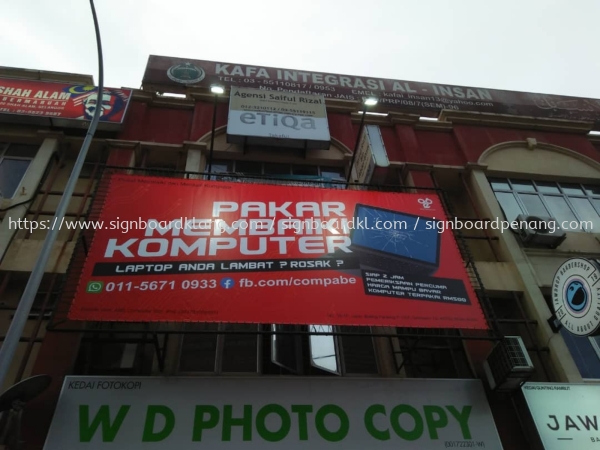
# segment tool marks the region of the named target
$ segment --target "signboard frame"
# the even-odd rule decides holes
[[[31,80],[19,78],[1,77],[0,82],[0,121],[17,124],[32,124],[51,127],[80,128],[87,128],[91,122],[92,115],[87,112],[86,101],[91,95],[97,95],[97,87],[80,84],[54,81]],[[114,88],[105,88],[103,96],[109,96],[111,108],[105,117],[101,116],[98,126],[100,130],[112,131],[121,129],[132,100],[133,93],[132,89]]]
[[[561,264],[555,273],[552,285],[552,300],[554,312],[561,325],[570,333],[579,337],[592,336],[600,334],[600,264],[595,260],[584,258],[570,258]]]
[[[324,450],[338,448],[342,442],[347,449],[371,448],[383,450],[397,448],[433,450],[459,446],[501,450],[502,446],[481,379],[454,379],[450,380],[410,379],[296,377],[230,377],[208,378],[178,377],[118,377],[66,376],[51,426],[43,450],[63,448],[98,450],[116,445],[134,450],[150,445],[172,445],[183,449],[202,443],[213,449],[230,447],[232,443],[252,449],[279,442],[291,450],[298,450],[317,445]],[[95,418],[101,416],[105,422],[107,413],[114,426],[101,428]],[[212,417],[210,424],[203,420]]]
[[[597,450],[600,443],[600,430],[598,420],[598,400],[600,396],[600,385],[589,383],[579,383],[575,384],[555,383],[527,382],[522,386],[521,391],[537,434],[545,450]],[[590,390],[596,390],[595,394],[590,396]],[[561,395],[561,399],[556,398]],[[595,428],[593,424],[595,420]]]
[[[379,97],[379,103],[370,110],[384,112],[398,110],[415,112],[424,116],[437,117],[442,110],[466,111],[486,113],[593,122],[593,129],[600,130],[600,99],[582,98],[569,96],[522,92],[421,82],[298,70],[162,56],[150,55],[142,82],[144,89],[185,93],[187,88],[206,88],[215,83],[227,86],[234,85],[278,91],[321,93],[329,99],[347,100],[359,102],[366,96]]]
[[[367,320],[358,319],[345,315],[340,311],[332,316],[322,317],[320,321],[313,317],[311,318],[305,317],[301,314],[290,314],[284,321],[281,316],[278,320],[254,317],[257,315],[250,311],[240,310],[238,317],[224,317],[220,316],[214,317],[187,315],[182,316],[177,314],[173,315],[156,317],[153,318],[144,313],[143,320],[141,315],[138,319],[132,319],[133,316],[125,317],[120,314],[115,315],[108,310],[116,311],[115,306],[104,294],[83,292],[89,289],[88,283],[95,281],[100,281],[104,283],[113,282],[111,289],[114,291],[115,284],[126,282],[128,276],[119,275],[115,275],[116,267],[120,264],[117,262],[113,263],[101,262],[104,251],[101,246],[106,244],[108,237],[111,233],[105,234],[101,237],[98,230],[91,241],[91,246],[88,244],[89,251],[88,256],[89,265],[81,271],[83,277],[78,281],[73,280],[77,285],[78,295],[75,291],[70,293],[67,301],[76,300],[65,308],[72,308],[68,318],[72,320],[115,321],[134,321],[139,320],[145,321],[149,320],[154,321],[158,320],[167,321],[200,321],[225,322],[230,321],[235,322],[258,323],[286,323],[299,324],[328,323],[332,325],[377,325],[383,322],[389,325],[399,318],[398,317],[390,322],[390,317],[377,318],[375,315]],[[484,329],[488,329],[487,321],[482,310],[482,306],[474,292],[465,271],[465,273],[456,280],[462,280],[463,286],[469,293],[468,296],[470,303],[448,305],[450,304],[436,302],[436,312],[438,309],[441,315],[443,310],[448,314],[439,317],[447,317],[444,320],[429,322],[420,315],[414,317],[420,317],[416,323],[411,323],[413,319],[409,319],[410,313],[402,322],[402,326],[406,326],[440,328],[456,328],[467,329],[471,328]],[[122,206],[128,203],[124,200],[130,194],[135,196],[142,195],[133,203],[137,203],[143,202],[142,198],[152,198],[156,195],[149,193],[147,186],[143,186],[145,182],[159,183],[156,186],[163,189],[170,184],[179,185],[188,188],[192,188],[198,184],[207,183],[200,180],[182,180],[164,179],[156,177],[141,177],[121,174],[117,177],[129,179],[115,189],[125,189],[119,201]],[[339,272],[333,268],[331,270],[318,267],[308,270],[294,270],[288,274],[294,277],[296,274],[303,275],[309,278],[327,273],[334,273],[340,276],[347,276],[352,274],[352,273],[361,277],[365,274],[357,268],[360,267],[360,260],[357,262],[355,258],[347,258],[348,255],[333,255],[333,260],[337,261],[341,261],[341,264],[348,264],[348,266],[341,267]],[[393,196],[394,203],[405,195],[409,197],[422,195],[420,194],[401,194],[347,190],[324,189],[314,188],[299,188],[288,186],[282,186],[277,189],[280,195],[285,194],[279,191],[288,189],[308,189],[310,195],[327,195],[334,200],[336,195],[342,195],[357,198],[365,195],[388,195]],[[441,273],[448,274],[449,267],[460,267],[462,270],[463,263],[454,238],[450,230],[446,230],[442,236],[443,248],[448,249],[443,251],[442,259],[445,259],[444,253],[448,251],[455,255],[453,258],[457,258],[462,262],[459,264],[449,264],[443,263],[442,267],[447,267],[440,272],[440,276],[447,277]],[[209,182],[216,185],[221,190],[232,189],[234,186],[245,191],[256,190],[257,194],[257,198],[263,195],[272,195],[273,190],[269,184],[246,184],[215,182]],[[254,277],[258,277],[262,274],[264,279],[272,276],[278,279],[283,276],[281,272],[259,272],[253,275],[251,270],[245,270],[237,273],[230,272],[230,276],[223,272],[216,273],[218,280],[226,278],[232,278],[236,286],[241,282],[240,279],[250,280]],[[435,203],[430,198],[431,202],[416,202],[414,207],[419,208],[419,214],[440,217],[444,210],[439,201]],[[285,290],[295,295],[299,295],[298,300],[305,304],[307,298],[316,297],[312,300],[317,301],[324,292],[322,288],[316,289],[321,294],[312,296],[303,290],[295,288]],[[125,211],[120,211],[112,210],[105,212],[110,215],[103,218],[106,219],[113,216],[118,216],[122,219],[128,219],[127,214],[132,214],[139,218],[140,210],[135,211],[128,206]],[[382,281],[381,277],[377,278],[382,270],[374,268],[370,272],[371,275],[367,281],[363,278],[362,284],[367,283],[369,286],[374,283],[380,284],[388,282]],[[97,302],[107,308],[105,313],[100,314],[96,314],[89,310],[85,312],[81,310],[81,306],[87,304],[86,308]],[[159,292],[152,294],[152,292],[143,292],[140,290],[129,293],[129,297],[138,298],[144,295],[147,300],[149,295],[156,297],[166,298],[166,294]],[[135,285],[138,286],[137,280],[143,280],[147,283],[144,286],[144,291],[148,291],[148,283],[151,279],[148,273],[139,273],[140,276],[131,276],[132,282],[135,278]],[[106,196],[97,200],[104,203],[105,207],[114,203],[110,201],[110,189],[106,185],[102,190]],[[388,294],[382,293],[374,294],[374,297],[369,296],[373,301],[384,302],[383,298]],[[129,236],[123,235],[121,231],[117,230],[117,237],[129,239],[136,235],[131,233]],[[391,300],[392,309],[404,307],[402,302],[398,303]],[[321,257],[313,258],[305,258],[312,255],[304,255],[304,261],[314,261],[321,260]],[[198,276],[206,278],[209,274],[199,274],[189,273],[190,278]],[[412,302],[414,307],[421,307],[422,301],[416,301]],[[201,259],[193,256],[189,258],[190,263]],[[81,300],[84,293],[88,300],[78,304]],[[228,290],[228,298],[232,297],[234,292],[233,290]],[[148,305],[152,304],[156,307],[160,302],[151,301]],[[471,309],[471,313],[465,313],[465,310],[472,307],[476,309]],[[350,206],[347,214],[352,214],[353,210]],[[130,188],[135,188],[134,190],[139,192],[132,194]],[[255,257],[246,257],[245,260],[257,259]],[[298,255],[294,254],[292,259],[298,260]],[[181,275],[174,274],[174,278],[180,277],[185,278]],[[374,308],[370,304],[370,310],[374,311],[378,308]],[[284,257],[280,256],[277,258],[289,259],[289,257]],[[247,295],[253,292],[246,289]],[[327,295],[329,296],[332,291],[328,290]],[[199,292],[205,296],[204,290]],[[400,263],[396,258],[393,262]],[[97,218],[102,221],[102,215]],[[93,271],[96,275],[90,277]],[[226,288],[221,287],[216,288],[223,290]],[[119,296],[127,294],[122,292]],[[172,207],[171,201],[168,208]],[[393,299],[393,294],[388,298]],[[152,261],[157,262],[156,257]],[[274,263],[272,264],[281,264],[281,262]],[[244,281],[245,285],[250,282]],[[109,303],[114,306],[108,307]],[[455,311],[452,313],[448,312],[451,310]],[[361,283],[358,277],[357,282]],[[131,180],[135,183],[131,185]],[[194,195],[199,195],[198,191]],[[127,301],[131,304],[131,299]],[[112,297],[116,300],[118,297]],[[314,199],[318,197],[310,197]],[[360,259],[360,255],[356,256]],[[211,272],[214,276],[215,272]],[[100,246],[95,250],[94,248]]]
[[[229,107],[227,127],[227,142],[245,145],[262,145],[305,149],[326,150],[330,148],[331,142],[325,100],[322,95],[295,93],[282,93],[232,86],[229,95]]]

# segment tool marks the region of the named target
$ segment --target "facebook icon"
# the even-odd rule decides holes
[[[222,287],[225,289],[229,289],[233,287],[234,287],[235,284],[233,279],[231,278],[223,278],[220,282],[221,287]]]

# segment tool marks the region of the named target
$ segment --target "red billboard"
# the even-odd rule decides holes
[[[600,100],[596,99],[522,92],[411,81],[317,72],[222,62],[218,62],[150,55],[143,79],[143,88],[155,91],[185,92],[187,87],[206,88],[215,83],[227,86],[248,87],[265,90],[318,94],[330,99],[361,101],[364,96],[377,96],[380,102],[370,109],[383,112],[405,110],[428,116],[438,116],[442,110],[451,110],[577,120],[594,122],[595,129],[600,129]]]
[[[431,194],[407,194],[286,186],[149,177],[119,174],[112,176],[96,228],[69,315],[72,320],[113,321],[177,321],[350,325],[487,329],[486,321],[468,278],[453,234],[446,229],[444,212],[438,196]]]
[[[98,90],[96,86],[91,86],[31,80],[0,78],[0,114],[23,116],[20,121],[26,122],[33,117],[39,119],[50,119],[62,126],[80,126],[83,121],[91,121],[98,106],[102,108],[100,123],[118,125],[122,123],[131,97],[131,90],[121,89],[105,88],[101,101],[98,97]]]

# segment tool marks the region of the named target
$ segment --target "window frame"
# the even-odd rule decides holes
[[[600,219],[600,201],[597,207],[592,200],[600,200],[600,195],[589,194],[586,188],[587,184],[583,183],[564,182],[548,180],[523,179],[507,177],[499,177],[491,176],[487,178],[490,186],[499,204],[504,211],[501,204],[496,195],[498,193],[505,193],[512,194],[516,202],[521,209],[521,214],[530,214],[520,194],[533,195],[538,197],[544,207],[548,212],[549,216],[553,217],[552,209],[546,199],[546,197],[558,197],[563,199],[566,203],[575,220],[581,222],[588,222],[589,220],[581,217],[581,216],[571,201],[571,198],[579,198],[588,200],[591,206]],[[554,183],[559,192],[557,193],[547,193],[540,190],[537,183]],[[530,182],[535,190],[527,191],[520,190],[514,186],[513,181]],[[562,184],[577,185],[583,194],[569,194],[565,192]],[[509,189],[500,188],[496,188],[491,184],[496,181],[501,181],[508,184]],[[581,229],[575,232],[594,232],[593,226],[591,230],[585,229]]]
[[[318,167],[317,175],[307,175],[307,177],[314,176],[321,178],[323,176],[323,172],[328,172],[334,168],[340,168],[340,177],[336,178],[327,178],[328,181],[345,181],[344,172],[345,174],[345,166],[323,165],[315,165],[296,163],[280,163],[265,161],[237,160],[238,159],[218,159],[212,161],[212,172],[224,175],[228,174],[247,175],[251,176],[270,177],[277,178],[278,174],[272,174],[265,173],[265,164],[279,164],[288,166],[288,171],[284,174],[279,174],[279,176],[294,176],[294,167],[305,165],[311,167]],[[248,173],[238,171],[238,163],[244,163],[249,162],[260,164],[261,168],[260,174],[256,173]],[[222,172],[214,172],[214,165],[220,165],[222,164],[232,168],[230,171]],[[290,182],[298,181],[290,178]],[[302,177],[304,175],[299,175],[297,177]],[[297,180],[303,180],[300,178]],[[308,178],[307,181],[311,181]]]
[[[588,340],[589,340],[599,360],[600,360],[600,335],[598,336],[588,336]]]
[[[6,156],[6,154],[9,150],[12,144],[13,143],[0,143],[0,166],[4,160],[11,160],[30,161],[22,176],[13,193],[10,197],[6,196],[3,192],[0,192],[0,199],[5,200],[10,200],[14,199],[17,194],[23,183],[31,166],[31,164],[34,160],[37,154],[37,149],[34,156],[30,156],[26,157],[22,156]]]
[[[252,324],[257,326],[256,341],[257,348],[256,355],[256,371],[223,371],[223,361],[224,343],[227,336],[226,326],[234,324],[218,323],[216,333],[204,334],[206,336],[216,334],[216,339],[211,354],[211,370],[181,370],[184,342],[186,337],[194,334],[193,332],[181,334],[175,370],[178,375],[187,376],[251,376],[274,375],[264,364],[268,362],[273,367],[279,367],[281,372],[278,376],[310,376],[366,377],[364,376],[376,377],[381,376],[381,364],[374,339],[372,335],[372,328],[361,337],[369,338],[376,371],[370,372],[348,372],[346,366],[345,355],[343,340],[346,336],[333,335],[335,353],[338,371],[332,371],[314,364],[310,339],[311,335],[306,333],[311,325],[292,325],[298,330],[297,334],[285,334],[292,339],[291,345],[295,346],[295,359],[293,367],[287,365],[283,362],[276,360],[274,349],[277,333],[275,324]],[[343,326],[331,326],[332,333],[343,332]],[[259,333],[268,330],[267,334]],[[265,356],[264,351],[269,351]]]
[[[228,334],[226,330],[228,325],[237,325],[234,323],[218,323],[216,337],[212,370],[181,370],[181,362],[185,338],[189,336],[194,336],[193,332],[182,334],[180,339],[176,362],[175,371],[178,375],[187,376],[257,376],[262,374],[262,336],[259,332],[261,324],[249,324],[256,326],[257,334],[248,333],[248,335],[252,335],[256,337],[256,347],[257,345],[255,364],[255,371],[223,371],[223,354],[225,347],[225,338]],[[203,333],[198,335],[210,336],[213,333]]]
[[[308,332],[305,346],[301,343],[303,334],[295,335],[295,339],[300,355],[298,363],[298,367],[292,370],[284,366],[273,361],[273,363],[283,368],[292,374],[308,376],[326,376],[349,377],[376,377],[381,376],[381,364],[373,334],[372,327],[366,327],[369,331],[359,336],[364,339],[369,338],[370,344],[375,366],[375,371],[371,372],[357,372],[348,370],[346,358],[347,356],[344,345],[344,339],[350,336],[341,335],[336,333],[343,333],[345,329],[353,326],[335,325],[309,324],[311,325],[301,325],[302,333]],[[311,338],[310,332],[321,333],[324,331],[319,331],[319,327],[330,327],[331,335],[325,334],[319,336],[332,336],[337,368],[337,372],[315,364],[313,356]],[[315,327],[312,331],[311,332],[311,327]],[[271,346],[273,341],[271,336]]]

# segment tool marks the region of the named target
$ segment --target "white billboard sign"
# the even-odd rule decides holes
[[[375,125],[365,125],[357,151],[357,154],[354,166],[355,174],[355,182],[367,184],[373,182],[382,182],[385,178],[386,171],[381,173],[382,177],[377,177],[380,178],[375,180],[373,176],[377,168],[387,168],[390,164],[379,126]]]
[[[525,399],[527,403],[545,450],[598,450],[600,446],[600,431],[598,419],[600,415],[600,385],[584,384],[526,383],[522,388]]]
[[[294,93],[283,91],[275,91],[236,87],[231,87],[227,133],[227,142],[254,145],[271,145],[311,149],[328,149],[330,145],[330,137],[324,96],[320,95]]]
[[[481,382],[477,380],[408,380],[300,378],[242,378],[66,377],[50,430],[45,445],[45,450],[110,449],[145,450],[149,448],[262,450],[268,448],[302,449],[387,450],[408,449],[435,450],[453,447],[484,448],[488,450],[502,449]]]

